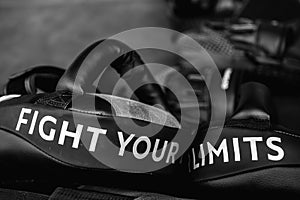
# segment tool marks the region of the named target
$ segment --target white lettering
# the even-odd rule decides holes
[[[170,147],[166,162],[167,163],[169,163],[170,158],[172,157],[172,162],[174,165],[175,161],[175,156],[177,153],[179,149],[179,144],[175,142],[171,142],[171,147]],[[175,151],[173,150],[175,147]]]
[[[124,141],[123,133],[120,131],[118,131],[118,135],[120,143],[120,147],[119,154],[117,155],[122,156],[124,156],[125,148],[133,138],[133,137],[136,135],[132,134],[125,140],[127,141]]]
[[[94,152],[96,148],[97,143],[99,135],[100,134],[106,135],[107,131],[106,129],[97,128],[88,126],[87,131],[93,133],[93,134],[89,148],[89,151]]]
[[[31,123],[30,128],[28,134],[33,134],[33,133],[37,119],[39,111],[38,113],[38,111],[34,111],[34,113]]]
[[[262,137],[244,137],[243,140],[243,142],[250,142],[251,157],[252,161],[257,161],[258,159],[257,147],[256,142],[260,142],[264,140],[263,139]]]
[[[270,154],[267,155],[269,160],[274,161],[279,161],[284,158],[284,153],[283,149],[279,146],[273,144],[274,141],[277,142],[281,143],[281,138],[275,137],[271,137],[269,138],[268,138],[266,143],[269,148],[277,152],[277,156],[276,154],[275,156]]]
[[[156,138],[154,149],[152,155],[153,160],[156,162],[158,162],[162,160],[165,153],[168,142],[169,141],[165,141],[164,144],[162,151],[159,157],[156,156],[158,149],[159,141],[161,140],[157,139]]]
[[[142,159],[146,157],[149,153],[151,148],[151,142],[149,138],[145,136],[142,136],[140,137],[134,142],[133,147],[133,152],[134,156],[138,159]],[[144,153],[139,153],[137,150],[138,144],[143,141],[144,141],[146,143],[147,147]]]
[[[59,138],[58,144],[63,145],[64,145],[65,137],[67,136],[73,138],[73,142],[72,147],[74,148],[78,148],[80,140],[81,132],[82,134],[83,125],[79,124],[77,125],[75,133],[67,130],[70,122],[64,121],[63,122]]]
[[[214,163],[214,159],[213,152],[218,158],[220,155],[222,151],[223,153],[223,162],[227,162],[229,161],[228,152],[227,146],[226,139],[223,139],[223,140],[220,145],[217,151],[209,142],[207,142],[207,146],[209,155],[209,164],[213,164]]]
[[[27,124],[28,120],[26,119],[24,119],[24,114],[30,114],[32,110],[31,109],[23,108],[22,109],[20,113],[18,121],[16,126],[16,130],[19,131],[21,126],[21,124],[25,124],[23,125]]]
[[[233,143],[234,155],[234,160],[236,161],[240,161],[241,160],[240,157],[240,153],[239,142],[238,138],[234,138],[232,139]]]
[[[196,163],[195,152],[194,148],[192,148],[193,162],[193,168],[194,170],[198,168],[199,168],[199,163]]]
[[[203,144],[200,144],[200,151],[201,155],[200,153],[201,157],[200,157],[202,161],[201,162],[201,166],[204,166],[205,164],[205,156]]]
[[[55,118],[51,116],[44,116],[41,120],[39,124],[39,133],[42,138],[47,141],[53,141],[54,139],[55,133],[55,129],[50,129],[49,135],[45,134],[44,129],[44,124],[47,122],[53,122],[51,123],[56,124],[57,121],[56,118]]]

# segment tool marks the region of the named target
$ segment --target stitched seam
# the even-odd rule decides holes
[[[275,130],[273,130],[277,133],[279,133],[284,134],[290,136],[295,137],[300,139],[300,136],[289,133],[283,131]]]
[[[70,108],[71,111],[74,111],[87,114],[98,115],[103,116],[107,116],[111,117],[111,115],[107,115],[103,112],[98,112],[100,111],[96,112],[98,111],[87,111],[74,108]]]

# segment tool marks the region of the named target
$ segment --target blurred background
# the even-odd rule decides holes
[[[89,44],[95,40],[111,36],[125,30],[140,27],[151,26],[168,28],[170,25],[166,11],[166,2],[162,0],[0,0],[0,70],[0,85],[6,82],[9,75],[16,72],[32,66],[43,64],[49,64],[61,67],[66,68],[80,51]]]
[[[176,20],[170,18],[170,0],[0,0],[0,85],[6,82],[10,74],[17,72],[29,67],[44,64],[54,65],[66,68],[75,57],[83,48],[96,39],[104,38],[129,29],[140,27],[150,26],[170,28],[176,28]],[[252,0],[244,11],[244,16],[249,17],[260,17],[286,19],[299,15],[298,9],[299,5],[298,0]],[[148,57],[155,61],[159,61],[163,60],[167,64],[172,63],[172,59],[167,58],[159,53],[153,54],[149,53]],[[151,39],[148,35],[144,39]]]

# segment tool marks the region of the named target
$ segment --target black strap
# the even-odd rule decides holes
[[[9,80],[6,84],[3,89],[3,94],[7,95],[8,94],[19,94],[23,95],[28,94],[36,94],[39,90],[45,92],[54,92],[57,83],[65,71],[64,69],[57,67],[49,65],[39,65],[41,66],[36,66],[29,68],[24,71],[15,74],[10,77],[9,76]]]
[[[80,53],[67,70],[59,81],[56,88],[58,90],[64,90],[71,91],[74,93],[82,94],[88,91],[91,92],[96,92],[89,90],[93,83],[104,70],[109,66],[116,70],[119,74],[127,83],[141,102],[151,105],[159,105],[166,110],[168,110],[163,91],[161,87],[157,83],[155,79],[137,52],[125,44],[119,41],[111,39],[97,41],[88,46],[85,50]],[[137,66],[143,66],[138,68]]]
[[[268,55],[269,56],[277,59],[281,59],[283,56],[286,49],[287,39],[288,34],[289,36],[289,28],[281,24],[277,23],[261,23],[258,27],[256,41],[256,45],[264,50],[265,50]]]

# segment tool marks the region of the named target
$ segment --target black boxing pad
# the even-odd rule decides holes
[[[144,103],[106,94],[89,93],[90,85],[97,76],[110,64],[123,78],[129,82],[136,77],[135,73],[141,76],[139,81],[144,83],[153,78],[147,68],[143,66],[135,71],[135,67],[144,64],[136,52],[120,42],[110,40],[96,52],[100,59],[98,65],[85,65],[85,59],[100,42],[94,43],[84,50],[68,69],[63,74],[56,85],[56,91],[45,91],[38,94],[32,93],[14,97],[2,96],[0,104],[0,135],[1,139],[0,150],[0,159],[3,164],[0,167],[2,180],[13,181],[17,179],[22,181],[31,180],[35,181],[44,180],[57,182],[57,177],[64,177],[66,182],[87,182],[91,184],[100,184],[109,177],[118,177],[120,182],[127,183],[134,181],[136,177],[156,177],[172,174],[177,168],[172,150],[174,146],[171,142],[181,126],[174,116],[164,110]],[[146,85],[136,96],[150,104],[158,104],[163,106],[164,97],[161,89]],[[161,159],[154,161],[152,157],[153,152],[161,151],[164,146],[165,150]],[[152,161],[157,166],[152,169],[150,165],[143,165],[141,156]],[[130,160],[126,162],[120,162],[125,159],[129,153]],[[165,145],[167,140],[170,145]],[[173,155],[168,157],[169,152]],[[151,81],[156,85],[155,80]]]
[[[299,194],[300,188],[299,176],[300,174],[300,158],[298,153],[300,146],[299,138],[300,134],[298,131],[292,131],[269,121],[273,117],[270,112],[269,105],[269,99],[270,92],[268,88],[260,83],[251,82],[241,86],[242,91],[238,108],[232,117],[226,121],[224,127],[212,127],[208,129],[204,128],[198,132],[198,138],[191,147],[186,156],[188,163],[188,169],[195,184],[195,191],[202,189],[200,195],[202,195],[207,192],[210,196],[224,194],[229,197],[232,195],[241,195],[246,194],[252,197],[257,195],[266,194],[270,196],[281,194]],[[203,140],[205,133],[212,134]],[[207,138],[216,138],[215,142]],[[220,135],[216,135],[218,131],[222,131]]]

